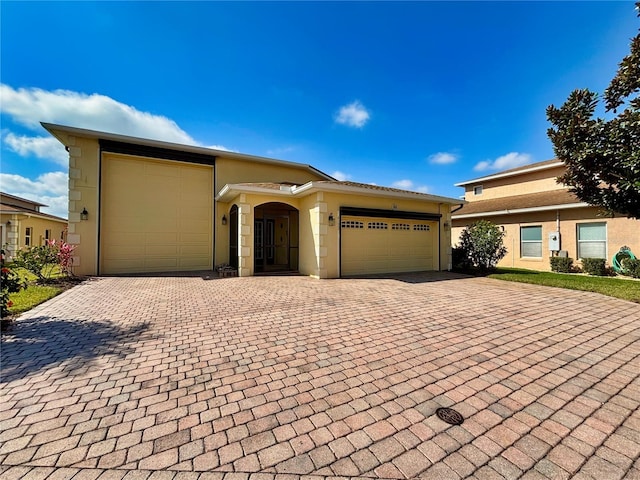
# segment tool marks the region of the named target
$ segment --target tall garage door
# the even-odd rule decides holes
[[[196,270],[212,269],[212,181],[213,167],[172,161],[159,161],[104,153],[102,165],[102,186],[100,232],[101,273],[108,274]]]
[[[434,221],[412,220],[350,216],[344,215],[341,220],[341,272],[342,276],[369,274],[437,270],[439,266],[438,261],[438,223]]]

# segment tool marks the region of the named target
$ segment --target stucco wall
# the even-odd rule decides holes
[[[564,173],[564,167],[556,167],[548,169],[520,175],[484,181],[476,182],[465,186],[465,200],[471,202],[524,194],[535,193],[543,191],[556,190],[564,188],[563,185],[557,183],[555,178]],[[482,195],[474,195],[474,187],[482,184],[483,190]]]
[[[548,233],[557,231],[556,213],[559,213],[559,218],[561,241],[560,249],[567,251],[569,256],[579,265],[577,257],[577,223],[597,223],[604,222],[607,226],[607,264],[611,265],[611,259],[618,251],[621,246],[629,246],[636,256],[640,255],[640,221],[626,218],[614,218],[597,216],[598,210],[594,208],[576,208],[565,210],[503,216],[488,217],[484,218],[502,227],[506,233],[504,242],[508,252],[506,257],[500,262],[498,266],[533,269],[546,271],[550,270]],[[527,226],[542,226],[542,259],[521,258],[520,247],[520,227]],[[467,220],[455,220],[452,236],[454,246],[459,242],[459,237],[464,227],[472,223],[471,219]]]

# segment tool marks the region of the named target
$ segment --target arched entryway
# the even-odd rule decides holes
[[[299,247],[299,211],[292,206],[282,203],[273,202],[256,206],[254,210],[254,273],[284,272],[294,272],[298,270]]]

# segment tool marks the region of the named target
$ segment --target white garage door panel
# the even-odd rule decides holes
[[[212,269],[212,181],[213,171],[211,167],[192,164],[106,154],[103,158],[102,178],[101,239],[101,272],[107,274]]]
[[[433,270],[438,269],[437,234],[438,223],[433,221],[410,220],[387,218],[376,218],[349,216],[343,216],[341,228],[341,271],[342,275],[353,275]]]

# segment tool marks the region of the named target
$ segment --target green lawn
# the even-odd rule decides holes
[[[63,292],[68,287],[62,284],[53,283],[49,285],[45,285],[35,284],[36,276],[23,268],[13,268],[20,278],[28,283],[28,287],[16,293],[10,293],[9,300],[14,303],[9,309],[10,315],[18,315],[25,312]],[[52,279],[59,279],[62,275],[58,267],[55,267]]]
[[[577,274],[566,274],[509,268],[498,268],[496,272],[488,275],[488,277],[502,280],[563,288],[568,289],[594,292],[634,302],[640,303],[640,281],[636,280],[617,277],[602,277]]]

